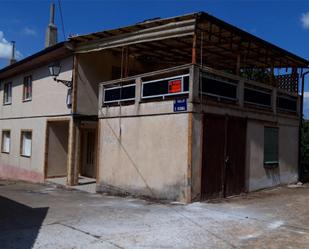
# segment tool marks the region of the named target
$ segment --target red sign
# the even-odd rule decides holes
[[[182,86],[181,82],[182,83],[181,79],[176,79],[168,81],[168,93],[176,93],[181,92],[181,84]]]

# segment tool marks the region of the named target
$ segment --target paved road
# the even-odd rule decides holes
[[[0,181],[0,248],[27,249],[33,248],[56,249],[84,248],[88,249],[97,248],[210,248],[309,248],[309,187],[291,188],[283,187],[239,197],[211,203],[195,203],[188,205],[169,205],[154,203],[138,199],[114,197],[60,189],[50,185],[40,185]]]

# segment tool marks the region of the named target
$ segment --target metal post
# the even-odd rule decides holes
[[[301,181],[302,179],[302,173],[301,158],[302,138],[303,119],[303,111],[304,95],[304,91],[305,77],[309,72],[309,71],[306,72],[302,74],[301,90],[300,107],[300,111],[299,116],[300,120],[299,125],[299,129],[298,154],[298,180]]]

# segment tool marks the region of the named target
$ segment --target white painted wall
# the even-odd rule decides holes
[[[279,132],[279,167],[274,169],[265,169],[263,165],[264,155],[264,126],[271,126],[271,124],[258,121],[249,120],[247,127],[247,151],[248,189],[250,191],[271,187],[281,184],[285,184],[292,183],[297,181],[298,161],[298,129],[297,122],[293,125],[282,120],[278,122]]]

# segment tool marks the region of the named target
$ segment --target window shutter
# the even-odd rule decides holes
[[[264,133],[264,164],[268,165],[272,165],[276,164],[277,165],[279,161],[278,158],[278,132],[279,134],[278,128],[266,127],[265,126]]]

